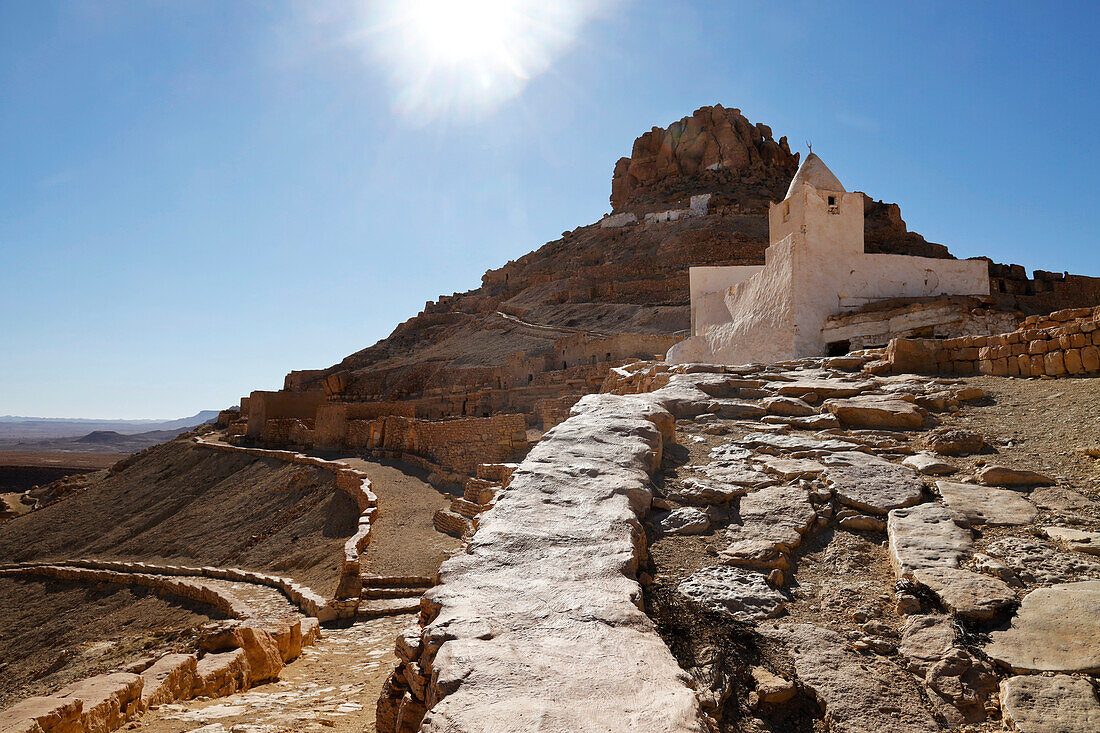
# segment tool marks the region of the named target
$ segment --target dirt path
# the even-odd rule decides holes
[[[362,565],[364,573],[382,575],[434,575],[442,561],[461,549],[460,540],[438,532],[434,527],[432,518],[436,510],[449,508],[451,496],[436,489],[414,473],[415,469],[393,463],[383,463],[356,457],[342,457],[333,458],[366,473],[372,482],[372,489],[378,497],[379,510],[371,530],[371,540],[364,554]]]
[[[375,729],[375,705],[383,682],[392,671],[394,639],[401,629],[415,624],[415,616],[405,615],[360,622],[344,629],[324,629],[322,638],[315,646],[304,649],[301,657],[283,670],[279,681],[259,686],[248,691],[217,699],[198,699],[183,703],[166,705],[146,714],[131,729],[159,733],[310,733],[321,731],[340,733],[373,733]]]

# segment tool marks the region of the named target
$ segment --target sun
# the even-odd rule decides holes
[[[393,0],[369,3],[367,43],[374,62],[384,69],[395,92],[394,107],[402,114],[424,121],[443,116],[483,117],[522,92],[530,81],[547,70],[573,43],[581,26],[610,0]]]

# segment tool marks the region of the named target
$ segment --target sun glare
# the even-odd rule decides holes
[[[608,0],[414,0],[370,4],[368,43],[375,62],[384,66],[394,90],[396,110],[419,121],[429,121],[445,114],[476,118],[492,111],[524,90],[530,80],[549,69],[554,60],[572,45],[581,26],[606,4]]]

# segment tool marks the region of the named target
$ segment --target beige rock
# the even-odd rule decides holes
[[[762,702],[770,704],[782,704],[793,698],[797,690],[796,685],[792,682],[776,675],[764,668],[758,666],[751,669],[751,674],[753,678],[756,692]]]
[[[911,468],[895,464],[873,455],[855,451],[832,453],[825,457],[825,480],[842,503],[870,514],[885,514],[892,509],[914,505],[920,501],[925,487]]]
[[[697,571],[677,585],[677,592],[693,607],[718,613],[744,623],[750,623],[779,615],[786,600],[783,595],[768,585],[762,572],[727,566],[714,566]]]
[[[787,459],[775,457],[770,457],[760,461],[766,470],[787,480],[799,478],[813,478],[821,475],[825,467],[821,462],[810,459]]]
[[[820,399],[853,397],[872,388],[874,383],[866,381],[848,381],[837,379],[800,379],[780,384],[777,391],[780,396],[803,397],[808,394]]]
[[[973,524],[1006,525],[1028,524],[1037,516],[1037,510],[1029,501],[1015,492],[970,484],[945,481],[937,481],[936,485],[945,504],[951,509],[963,515]]]
[[[903,465],[908,466],[923,475],[945,475],[957,472],[958,468],[951,464],[938,458],[933,453],[919,453],[906,457],[902,462]]]
[[[754,420],[764,416],[765,412],[763,407],[752,403],[729,399],[713,400],[707,407],[707,412],[713,413],[724,419],[747,420]]]
[[[1053,511],[1072,523],[1100,518],[1100,503],[1074,491],[1060,487],[1035,489],[1028,497],[1038,508]]]
[[[973,541],[969,530],[958,525],[963,519],[943,506],[934,502],[908,508],[896,509],[890,512],[888,518],[889,551],[891,563],[898,577],[912,578],[914,570],[947,567],[957,567],[971,551]]]
[[[914,444],[919,450],[925,450],[942,455],[953,456],[969,455],[982,452],[986,447],[985,439],[980,434],[954,428],[938,429],[917,438]]]
[[[799,398],[791,397],[777,396],[763,400],[762,405],[768,415],[772,415],[790,417],[804,417],[814,415],[817,411],[815,408]]]
[[[998,558],[1023,582],[1031,585],[1064,583],[1089,578],[1100,578],[1100,563],[1080,554],[1058,550],[1050,545],[1033,538],[1007,537],[991,543],[986,549],[988,553]]]
[[[82,733],[83,729],[81,718],[83,702],[78,698],[49,696],[28,698],[0,712],[0,731],[7,733]]]
[[[931,666],[937,662],[956,645],[957,635],[954,623],[950,616],[938,615],[920,615],[910,617],[903,628],[898,650],[907,660],[909,668],[923,677]]]
[[[706,513],[694,507],[680,507],[658,518],[654,523],[655,528],[659,531],[666,534],[699,534],[707,531],[710,526],[710,519]]]
[[[193,654],[165,654],[141,674],[143,681],[141,697],[144,708],[158,706],[178,700],[190,699],[195,685],[197,659]]]
[[[1091,532],[1068,527],[1046,526],[1042,529],[1051,539],[1061,543],[1072,550],[1093,555],[1100,555],[1100,532]]]
[[[742,524],[729,526],[722,534],[730,540],[730,545],[719,553],[725,563],[758,569],[788,568],[787,555],[800,544],[802,537],[812,527],[816,514],[806,491],[800,487],[787,485],[766,487],[749,493],[740,501],[739,514]]]
[[[997,465],[985,466],[979,471],[976,477],[979,482],[986,485],[1010,487],[1015,486],[1046,486],[1055,484],[1054,480],[1047,476],[1033,471],[1022,469],[1016,469]]]
[[[707,483],[688,477],[678,484],[665,488],[668,497],[681,503],[697,506],[726,503],[749,492],[748,486],[736,484],[729,484],[716,481]]]
[[[1007,630],[993,632],[984,649],[989,657],[1019,672],[1067,672],[1090,673],[1100,672],[1100,581],[1085,581],[1036,589],[1024,596],[1019,609]]]
[[[81,721],[85,733],[107,733],[119,727],[141,711],[141,696],[143,680],[140,675],[120,672],[101,675],[85,679],[63,688],[52,696],[61,699],[79,699],[82,704]]]
[[[248,689],[250,682],[248,662],[245,650],[239,648],[228,652],[207,654],[198,661],[196,669],[196,681],[194,693],[196,696],[219,697]]]
[[[920,430],[924,424],[924,412],[915,404],[900,400],[887,400],[868,398],[854,398],[850,399],[830,399],[825,401],[823,407],[838,418],[842,425],[851,428],[864,428],[894,430]]]
[[[1010,677],[1002,681],[1000,686],[1002,716],[1007,726],[1019,733],[1094,733],[1100,729],[1100,707],[1093,687],[1087,680],[1067,675],[1048,677],[1036,675]]]
[[[942,604],[955,615],[971,621],[989,621],[1017,601],[1014,591],[1001,579],[955,567],[942,566],[919,569],[913,572],[912,579],[935,594]]]
[[[883,657],[867,656],[849,650],[846,640],[835,632],[806,624],[764,627],[760,631],[765,637],[782,644],[793,660],[798,679],[823,709],[825,722],[830,730],[852,733],[931,733],[941,728],[927,710],[919,690],[910,675]]]
[[[802,454],[819,456],[838,451],[850,451],[855,450],[859,447],[854,443],[836,439],[820,439],[804,435],[789,435],[754,432],[748,434],[738,441],[741,445],[752,448],[763,453],[780,454]]]

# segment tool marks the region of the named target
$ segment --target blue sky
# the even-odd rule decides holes
[[[424,66],[423,36],[382,16],[385,5],[360,0],[272,1],[0,0],[0,414],[97,417],[174,417],[231,404],[251,389],[278,388],[290,369],[324,367],[384,336],[438,295],[478,287],[481,274],[607,212],[612,167],[640,134],[714,102],[737,108],[802,148],[806,138],[848,187],[900,204],[908,226],[962,256],[982,255],[1028,267],[1100,276],[1100,228],[1095,213],[1100,6],[1095,3],[851,3],[675,2],[566,0],[563,14],[518,26],[518,36],[537,30],[505,95],[475,94],[468,65],[488,62],[460,41],[430,68]]]

